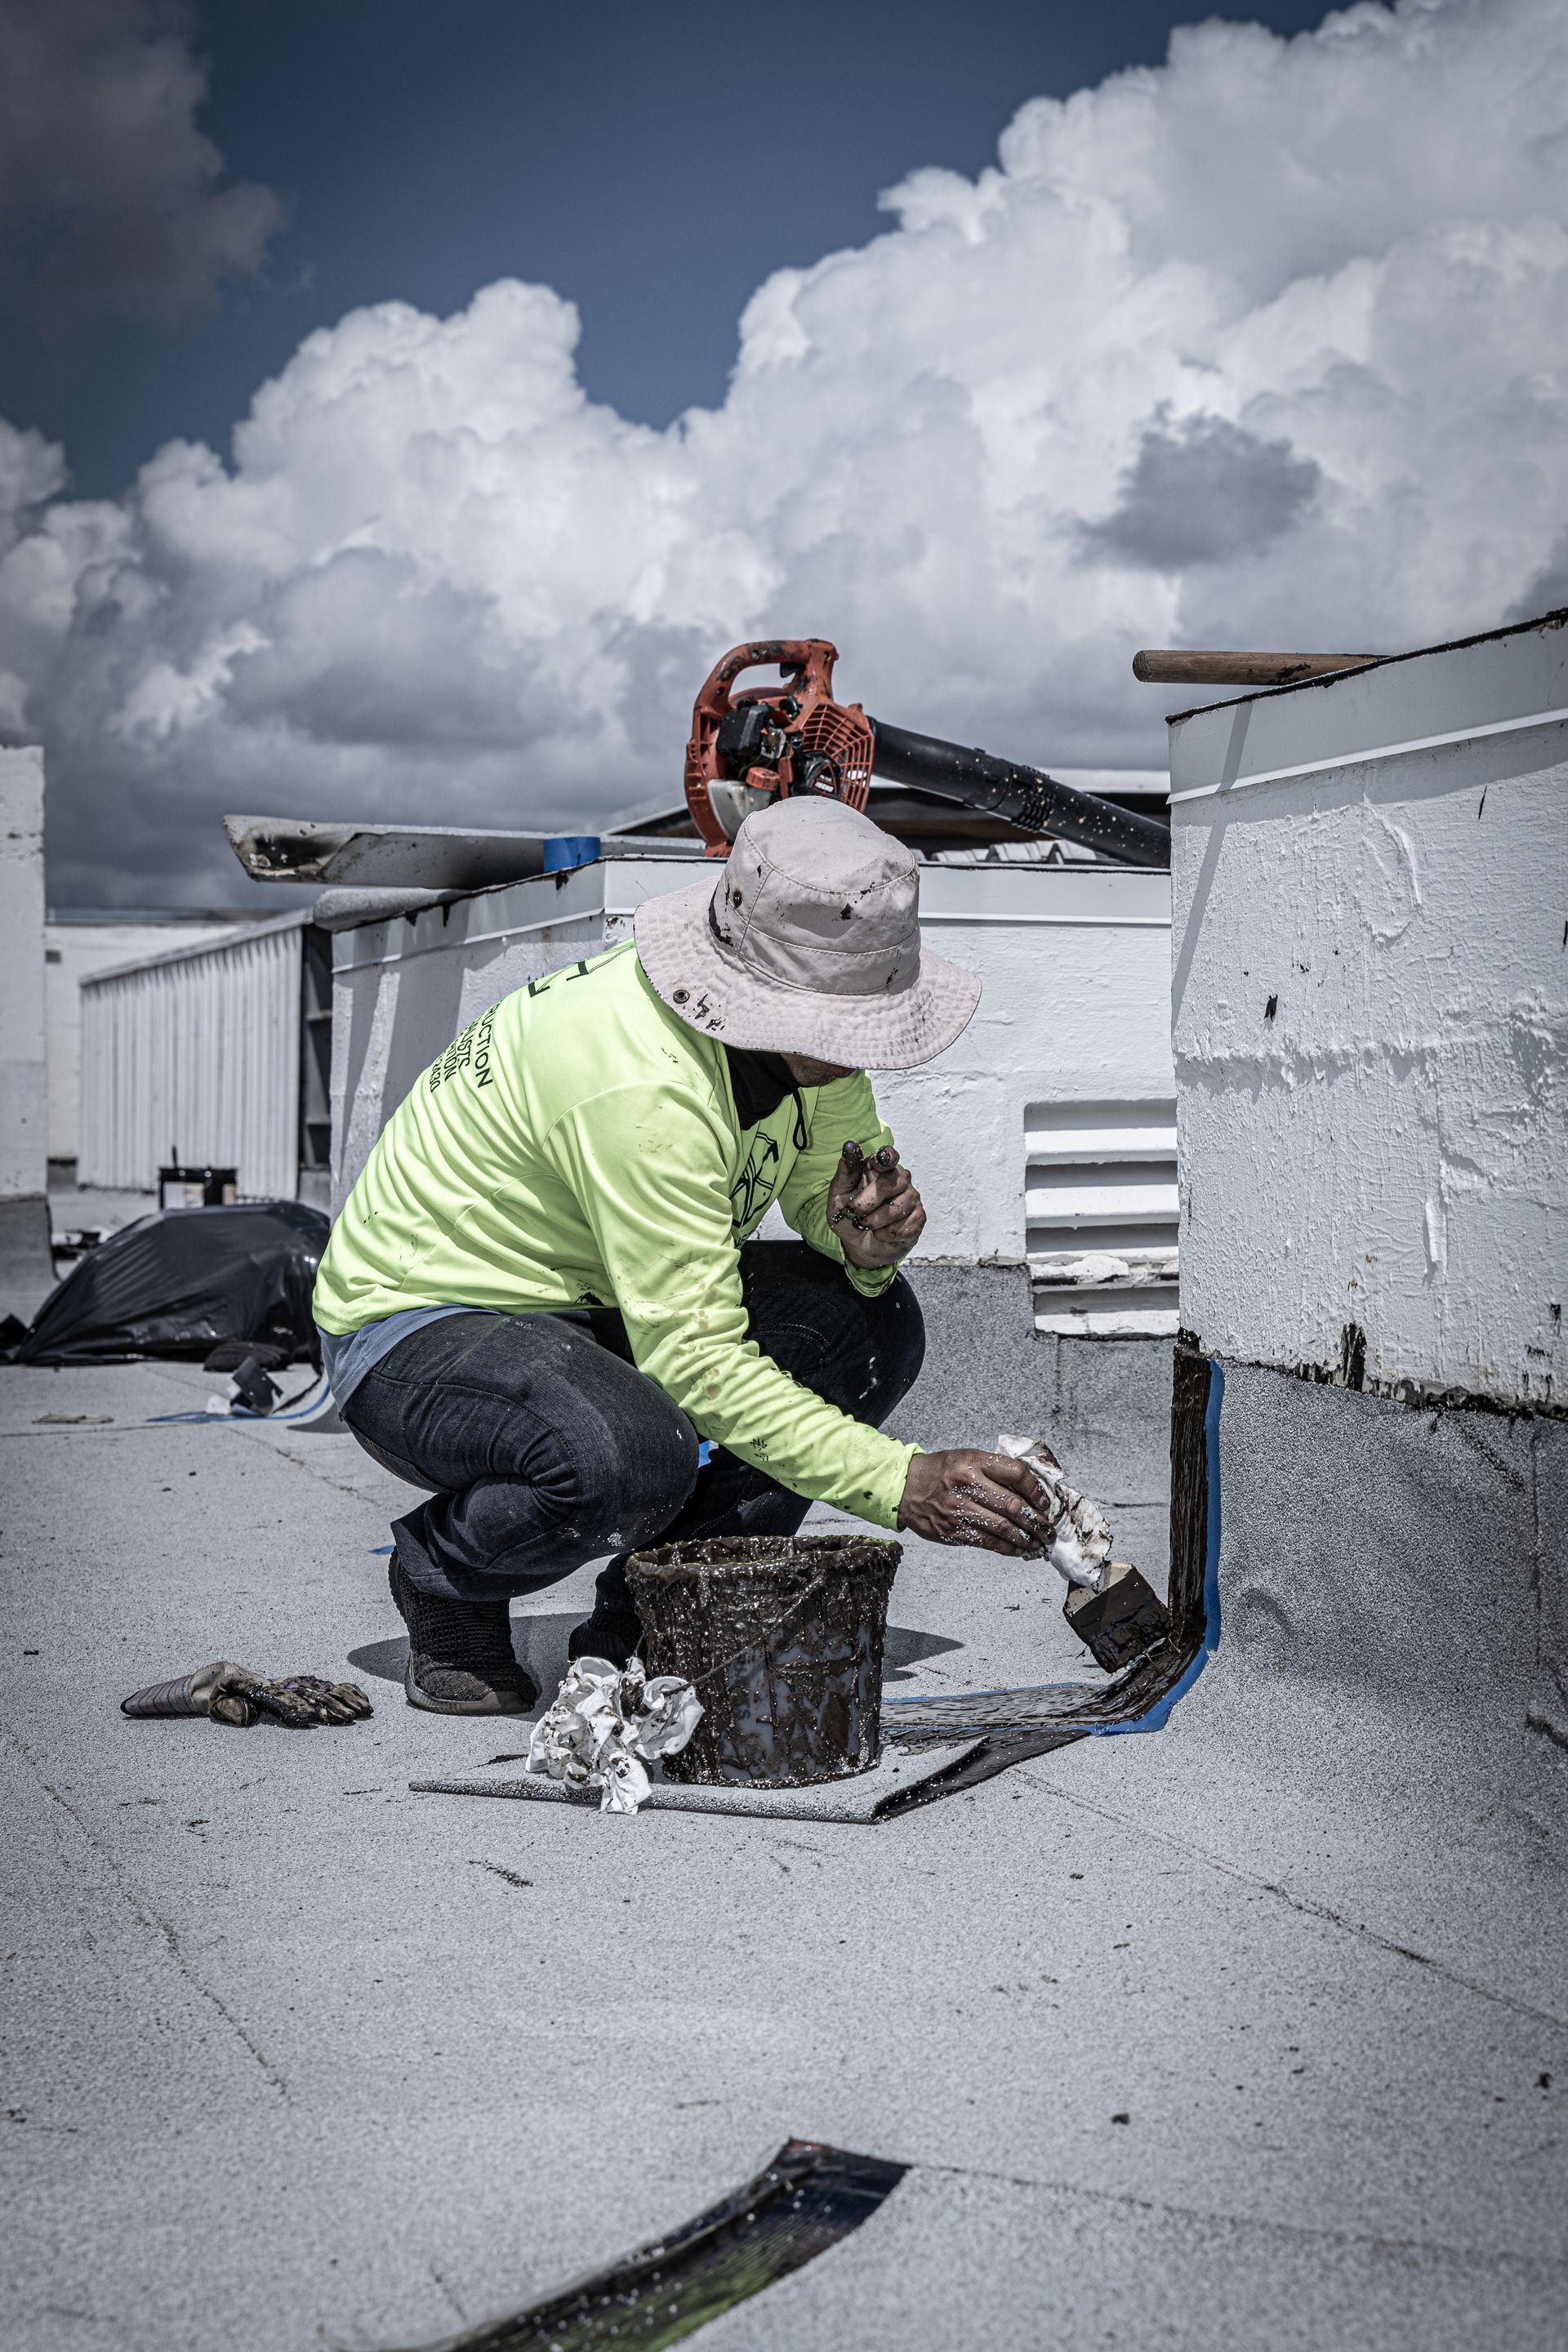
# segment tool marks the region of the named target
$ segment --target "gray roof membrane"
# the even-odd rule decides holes
[[[415,1714],[391,1681],[400,1633],[377,1549],[407,1494],[341,1434],[156,1416],[201,1405],[208,1381],[194,1366],[0,1370],[8,2006],[6,2336],[34,2352],[73,2352],[109,2335],[129,2352],[306,2344],[423,2345],[526,2306],[729,2196],[792,2134],[910,2168],[863,2228],[702,2329],[704,2347],[907,2352],[1101,2343],[1410,2352],[1558,2346],[1568,2284],[1568,1989],[1563,1956],[1565,1424],[1406,1404],[1232,1365],[1207,1439],[1218,1494],[1202,1517],[1220,1638],[1163,1717],[1108,1727],[881,1826],[417,1798],[412,1778],[484,1778],[498,1727]],[[911,1543],[893,1593],[889,1695],[937,1696],[1087,1677],[1053,1591],[1026,1567]],[[369,1722],[305,1734],[120,1717],[126,1691],[223,1654],[270,1672],[358,1675],[377,1704]],[[1157,1562],[1160,1512],[1142,1471],[1116,1495],[1114,1431],[1085,1426],[1079,1450],[1142,1565]],[[518,1641],[542,1667],[589,1603],[589,1570],[520,1606]],[[1042,1347],[1014,1427],[1070,1417],[1056,1349]],[[1127,1429],[1122,1458],[1153,1463],[1158,1433]],[[1142,1393],[1105,1355],[1089,1379]],[[980,1355],[966,1410],[990,1409]]]

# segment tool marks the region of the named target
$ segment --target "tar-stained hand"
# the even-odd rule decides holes
[[[942,1545],[979,1547],[1016,1558],[1039,1554],[1055,1522],[1055,1507],[1049,1495],[1026,1461],[968,1448],[915,1454],[910,1460],[897,1525]]]
[[[867,1271],[897,1264],[914,1247],[926,1223],[926,1213],[908,1171],[900,1165],[895,1148],[884,1145],[868,1158],[858,1140],[848,1140],[843,1145],[840,1162],[827,1191],[827,1221],[837,1233],[847,1261]]]

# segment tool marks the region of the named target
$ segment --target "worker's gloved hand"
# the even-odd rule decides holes
[[[942,1545],[980,1547],[1017,1558],[1042,1552],[1058,1515],[1054,1500],[1028,1464],[1015,1457],[969,1448],[916,1454],[910,1461],[898,1517],[899,1527]]]
[[[221,1660],[184,1675],[135,1693],[121,1703],[122,1712],[131,1717],[205,1717],[237,1727],[247,1727],[266,1714],[291,1727],[347,1724],[374,1712],[368,1696],[354,1683],[331,1684],[316,1676],[265,1677],[231,1660]]]
[[[827,1194],[827,1220],[837,1232],[847,1261],[866,1271],[897,1264],[914,1247],[926,1223],[926,1212],[907,1170],[900,1166],[896,1149],[884,1145],[868,1159],[858,1141],[847,1140]]]
[[[214,1700],[208,1711],[217,1719],[244,1724],[254,1721],[258,1715],[268,1715],[290,1727],[302,1728],[319,1725],[342,1725],[370,1715],[373,1711],[369,1698],[360,1686],[352,1683],[332,1684],[310,1675],[269,1679],[239,1670]],[[226,1711],[232,1706],[250,1710],[243,1714]]]

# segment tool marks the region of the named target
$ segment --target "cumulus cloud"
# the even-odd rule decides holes
[[[207,299],[226,278],[255,272],[281,218],[271,192],[253,184],[221,185],[224,160],[195,123],[206,87],[205,70],[190,51],[191,11],[181,0],[0,0],[0,255],[8,274],[25,278],[37,310],[51,323],[101,309],[173,315]]]
[[[1162,698],[1131,683],[1129,656],[1142,643],[1243,644],[1360,651],[1414,645],[1493,625],[1555,564],[1568,505],[1568,25],[1558,0],[1408,0],[1353,7],[1297,40],[1214,21],[1175,35],[1167,66],[1021,109],[978,180],[922,169],[889,194],[887,234],[763,284],[747,308],[728,399],[658,433],[587,401],[575,375],[576,312],[547,289],[500,282],[446,320],[386,303],[310,337],[237,428],[231,457],[171,444],[119,501],[87,505],[51,493],[47,449],[14,456],[16,540],[0,562],[0,666],[14,680],[9,721],[41,732],[50,751],[58,898],[209,894],[224,878],[219,810],[590,826],[617,806],[678,790],[691,696],[717,652],[750,635],[830,635],[841,646],[840,688],[879,716],[1050,764],[1147,764],[1163,757]]]
[[[1173,429],[1163,410],[1158,421],[1143,431],[1135,458],[1121,478],[1118,506],[1107,518],[1086,526],[1081,540],[1089,556],[1173,572],[1260,551],[1288,530],[1310,502],[1322,478],[1315,460],[1298,457],[1288,439],[1265,440],[1222,417],[1197,415]]]
[[[1564,527],[1549,553],[1547,562],[1528,583],[1522,595],[1510,606],[1506,616],[1510,621],[1526,621],[1548,612],[1568,608],[1568,527]]]

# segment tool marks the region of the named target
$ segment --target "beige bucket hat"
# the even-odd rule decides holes
[[[776,803],[744,820],[722,870],[696,886],[646,901],[635,917],[636,946],[642,968],[660,998],[688,1024],[738,1048],[797,1054],[858,1067],[902,1070],[943,1053],[967,1025],[982,993],[979,978],[924,948],[919,927],[919,869],[911,853],[866,817],[839,803],[801,796]]]

